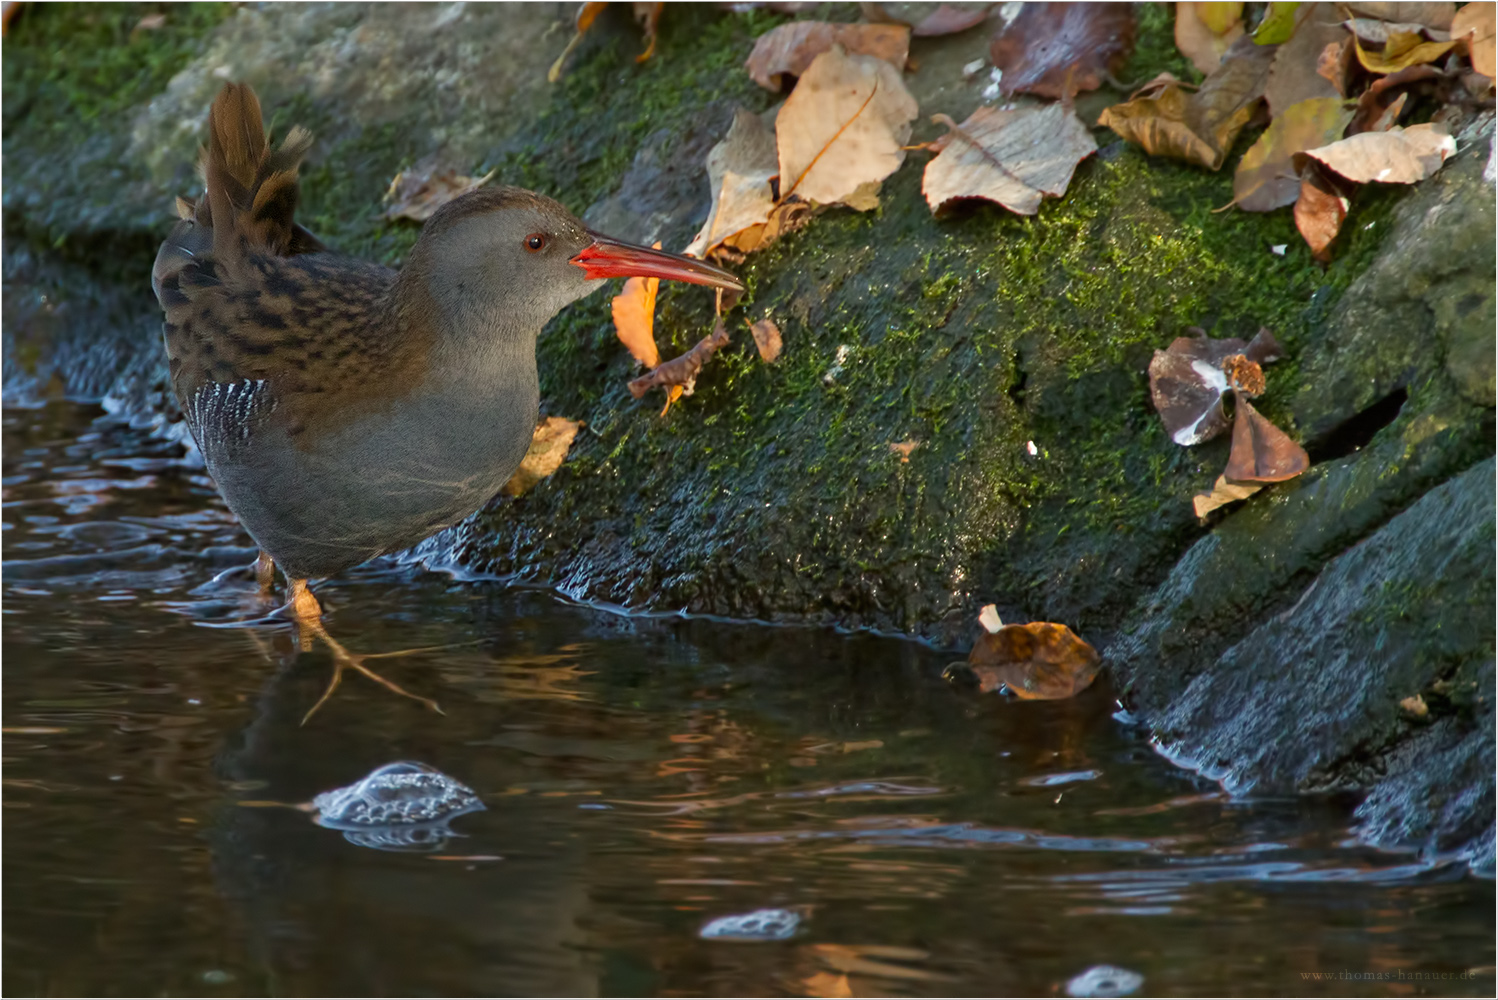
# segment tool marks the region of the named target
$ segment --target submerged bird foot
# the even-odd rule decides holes
[[[353,654],[329,634],[321,621],[322,611],[319,603],[308,587],[305,579],[294,579],[289,582],[285,609],[297,622],[301,651],[310,651],[313,637],[319,638],[328,646],[334,657],[334,674],[322,695],[302,719],[304,726],[340,686],[345,668],[351,668],[394,693],[421,703],[439,714],[444,714],[436,701],[410,692],[364,665],[367,660],[397,657],[449,648],[444,646],[421,647],[376,654]]]

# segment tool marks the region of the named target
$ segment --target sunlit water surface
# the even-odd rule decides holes
[[[950,688],[939,677],[950,656],[894,639],[672,618],[627,617],[523,590],[383,566],[320,586],[332,634],[356,652],[454,644],[445,650],[371,662],[391,680],[440,703],[442,716],[353,674],[309,722],[300,724],[332,673],[326,649],[298,655],[286,625],[229,626],[263,616],[242,573],[254,550],[182,449],[97,419],[98,409],[59,403],[4,413],[4,991],[10,995],[728,994],[855,995],[1065,994],[1067,982],[1093,965],[1118,965],[1144,976],[1141,994],[1493,995],[1494,885],[1352,843],[1347,801],[1235,799],[1158,758],[1101,687],[1069,703],[1021,704]],[[488,808],[453,820],[451,838],[411,853],[372,849],[316,824],[297,805],[396,760],[423,761],[473,789]],[[703,938],[710,920],[767,908],[791,912],[788,939],[750,942]]]

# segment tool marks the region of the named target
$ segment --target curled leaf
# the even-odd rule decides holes
[[[1342,177],[1357,183],[1373,182],[1411,184],[1425,179],[1434,174],[1455,150],[1455,141],[1442,123],[1430,123],[1401,128],[1396,126],[1382,132],[1366,132],[1296,155],[1295,160],[1300,165],[1307,158],[1320,162]]]
[[[871,56],[851,54],[836,46],[814,58],[776,118],[781,201],[793,196],[822,205],[843,203],[862,211],[875,206],[871,191],[903,162],[912,122],[918,109],[897,71],[887,62]]]
[[[1366,46],[1360,38],[1355,38],[1356,53],[1359,61],[1370,72],[1378,74],[1394,73],[1413,65],[1429,63],[1439,59],[1457,43],[1450,41],[1426,41],[1419,32],[1391,32],[1382,50],[1376,50]]]
[[[1232,482],[1224,475],[1220,475],[1209,493],[1199,494],[1193,497],[1193,508],[1197,518],[1203,518],[1213,510],[1226,505],[1246,498],[1263,489],[1265,484],[1252,482],[1242,483]]]
[[[1212,439],[1228,428],[1229,421],[1222,403],[1223,396],[1236,388],[1254,395],[1263,389],[1262,372],[1254,373],[1261,365],[1282,357],[1282,350],[1270,331],[1262,328],[1250,343],[1237,338],[1212,339],[1198,330],[1198,336],[1177,338],[1165,351],[1156,351],[1149,367],[1152,400],[1174,442],[1183,446],[1199,444]]]
[[[1292,106],[1273,119],[1267,129],[1244,155],[1234,175],[1234,201],[1244,211],[1266,212],[1295,203],[1302,184],[1292,161],[1293,154],[1320,147],[1340,139],[1352,116],[1338,97],[1310,98]]]
[[[676,358],[661,364],[648,373],[631,381],[628,385],[631,394],[638,399],[652,388],[661,387],[680,390],[680,394],[691,395],[696,378],[704,364],[720,349],[729,343],[729,336],[720,317],[712,333],[700,341],[688,352]]]
[[[626,280],[622,293],[612,299],[612,313],[617,336],[634,358],[647,368],[654,368],[660,363],[658,350],[653,333],[654,314],[660,279],[647,277],[632,277]],[[658,249],[661,245],[658,240],[654,245]]]
[[[544,418],[536,427],[529,450],[515,473],[501,490],[508,496],[520,496],[527,492],[543,479],[552,475],[563,462],[578,431],[584,424],[580,422],[554,416]]]
[[[484,185],[494,176],[495,170],[479,178],[459,174],[454,170],[437,167],[435,160],[429,158],[411,169],[399,172],[393,180],[384,197],[388,205],[385,214],[390,219],[405,218],[423,223],[445,204]]]
[[[1057,3],[1027,3],[992,41],[989,55],[994,66],[1002,72],[999,86],[1003,94],[1026,93],[1056,99],[1099,88],[1109,76],[1119,70],[1134,48],[1135,22],[1131,6],[1120,3]]]
[[[1229,480],[1239,482],[1277,482],[1296,477],[1310,467],[1309,455],[1285,433],[1256,411],[1242,392],[1235,392],[1235,414],[1231,452],[1224,476]]]
[[[1028,624],[1002,626],[996,631],[984,630],[969,655],[969,666],[979,680],[982,692],[1006,690],[1019,698],[1028,700],[1069,698],[1088,687],[1096,678],[1101,662],[1096,650],[1065,625],[1046,622],[1033,622]]]
[[[575,31],[573,36],[550,68],[547,75],[548,82],[555,83],[560,80],[565,62],[580,43],[583,37],[606,6],[607,2],[586,2],[581,4],[575,17]]]
[[[1216,69],[1230,45],[1244,34],[1243,2],[1177,2],[1176,6],[1175,39],[1177,47],[1204,76]]]
[[[1058,197],[1066,191],[1078,163],[1097,150],[1090,131],[1064,101],[1039,107],[1008,110],[980,107],[960,127],[946,114],[932,117],[950,131],[930,145],[940,154],[928,164],[923,179],[923,191],[934,213],[958,198],[981,198],[994,201],[1021,215],[1035,215],[1044,196]]]
[[[763,228],[770,220],[775,204],[771,180],[779,171],[774,133],[759,117],[739,108],[729,132],[708,154],[706,164],[713,198],[707,220],[685,252],[703,258],[725,243],[742,252],[753,250],[765,241],[759,233],[747,246],[739,245],[735,238],[753,227]]]
[[[659,21],[665,6],[664,2],[634,2],[632,6],[634,15],[642,30],[647,47],[636,57],[636,63],[644,63],[653,56],[657,41]]]
[[[1349,135],[1372,131],[1386,131],[1396,123],[1410,88],[1441,77],[1440,71],[1429,65],[1417,65],[1375,80],[1360,97],[1348,130]]]
[[[1492,80],[1498,71],[1495,67],[1495,5],[1491,2],[1474,2],[1467,4],[1456,12],[1450,27],[1450,33],[1453,39],[1466,42],[1471,63],[1474,71]]]
[[[839,24],[817,21],[798,21],[780,25],[760,37],[744,65],[751,78],[762,87],[775,92],[782,90],[783,75],[802,76],[817,57],[839,44],[847,53],[870,56],[885,61],[897,70],[903,70],[908,59],[911,30],[906,25],[886,24]]]
[[[771,318],[766,318],[748,325],[761,357],[767,363],[773,363],[781,353],[782,347],[782,336],[777,326]]]

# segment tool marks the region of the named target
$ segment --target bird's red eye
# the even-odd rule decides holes
[[[529,251],[536,252],[541,250],[546,246],[547,240],[546,234],[539,233],[533,233],[526,237],[525,245]]]

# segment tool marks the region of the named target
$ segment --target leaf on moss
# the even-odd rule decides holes
[[[1451,2],[1421,2],[1414,0],[1414,2],[1354,2],[1337,4],[1353,18],[1363,18],[1395,23],[1418,24],[1425,27],[1445,30],[1451,27],[1455,13],[1455,4]]]
[[[429,158],[409,170],[399,172],[389,186],[383,200],[388,203],[385,214],[389,219],[406,218],[423,223],[445,204],[484,185],[494,176],[495,170],[479,178],[462,175],[453,170],[437,167],[435,159]]]
[[[1177,47],[1204,76],[1213,72],[1232,43],[1244,34],[1243,3],[1239,2],[1176,2],[1175,39]]]
[[[1215,170],[1220,168],[1239,131],[1251,120],[1263,93],[1274,48],[1256,45],[1247,36],[1235,43],[1219,69],[1205,80],[1200,90],[1190,96],[1177,86],[1166,87],[1157,97],[1142,97],[1106,109],[1098,122],[1152,154],[1180,159]]]
[[[529,450],[515,473],[501,490],[508,496],[520,496],[532,489],[537,483],[553,474],[563,462],[578,431],[584,423],[553,416],[544,418],[535,429]]]
[[[1224,475],[1228,480],[1238,482],[1278,482],[1301,475],[1310,465],[1309,455],[1285,433],[1256,411],[1243,393],[1235,390],[1235,412],[1231,452]]]
[[[626,280],[622,293],[612,299],[612,314],[617,336],[635,359],[647,368],[653,368],[660,364],[659,354],[653,333],[655,308],[660,278],[632,277]],[[661,245],[658,240],[654,245],[658,249]]]
[[[1432,176],[1455,150],[1455,141],[1442,123],[1428,123],[1402,128],[1396,126],[1382,132],[1366,132],[1295,155],[1296,165],[1303,165],[1306,158],[1320,162],[1345,179],[1358,183],[1370,182],[1412,184]]]
[[[1465,40],[1474,71],[1493,80],[1498,71],[1495,67],[1495,8],[1496,4],[1489,2],[1472,2],[1457,11],[1450,27],[1451,36],[1459,41]]]
[[[692,395],[696,378],[704,365],[718,350],[729,343],[729,336],[720,316],[716,322],[714,330],[685,354],[659,365],[646,374],[627,383],[631,394],[638,399],[651,389],[661,387],[669,390],[679,388],[684,395]]]
[[[908,464],[911,453],[921,446],[922,442],[914,439],[907,439],[909,440],[889,444],[889,448],[892,453],[899,455],[902,464]]]
[[[839,45],[848,53],[869,56],[885,61],[898,71],[903,70],[908,59],[911,29],[903,24],[837,24],[819,21],[797,21],[780,25],[758,38],[745,66],[754,82],[769,90],[780,92],[785,75],[802,77],[817,57]]]
[[[1019,698],[1029,700],[1050,700],[1070,698],[1088,687],[1096,678],[1101,661],[1095,649],[1065,625],[1046,622],[1033,622],[1028,624],[1002,626],[996,631],[985,630],[973,647],[968,663],[983,692],[1006,690]]]
[[[748,325],[760,355],[766,363],[773,363],[781,353],[782,347],[782,338],[778,326],[769,317]]]
[[[1294,216],[1297,227],[1317,261],[1325,263],[1330,260],[1330,245],[1338,234],[1350,207],[1348,184],[1313,162],[1302,173],[1300,193],[1294,207]]]
[[[1323,50],[1318,60],[1316,74],[1325,79],[1344,97],[1349,97],[1355,93],[1359,81],[1367,76],[1367,72],[1357,60],[1355,40],[1349,36],[1344,41],[1329,43]]]
[[[1237,338],[1213,339],[1194,327],[1197,336],[1176,338],[1166,350],[1155,352],[1149,368],[1152,401],[1174,443],[1190,447],[1212,439],[1228,428],[1229,421],[1222,403],[1222,397],[1234,388],[1233,370],[1223,367],[1232,359],[1241,357],[1255,368],[1280,358],[1284,353],[1269,330],[1262,328],[1250,343]],[[1256,394],[1262,387],[1262,371],[1259,386],[1249,384],[1251,376],[1237,375],[1238,384]]]
[[[1253,36],[1255,43],[1262,45],[1275,45],[1282,44],[1290,39],[1296,31],[1296,19],[1302,8],[1314,5],[1297,2],[1286,2],[1275,0],[1270,2]]]
[[[1241,210],[1257,212],[1266,212],[1294,203],[1299,196],[1302,182],[1292,163],[1293,154],[1324,146],[1341,138],[1352,116],[1338,97],[1310,98],[1286,109],[1272,120],[1269,126],[1242,158],[1234,175],[1234,201]]]
[[[1306,3],[1295,12],[1292,35],[1275,52],[1265,90],[1265,98],[1272,116],[1278,116],[1291,106],[1312,98],[1329,98],[1344,95],[1335,78],[1323,75],[1319,70],[1322,55],[1329,45],[1336,45],[1339,57],[1344,42],[1350,43],[1350,38],[1341,24],[1342,18],[1333,3]],[[1356,59],[1349,49],[1348,59]]]
[[[1135,23],[1131,6],[1123,3],[1032,3],[1023,5],[1018,13],[994,38],[989,49],[991,61],[1002,73],[999,85],[1003,94],[1026,93],[1057,99],[1096,89],[1122,66],[1134,49]]]
[[[1237,483],[1229,481],[1225,475],[1220,475],[1209,493],[1199,494],[1193,497],[1193,508],[1197,518],[1203,518],[1212,511],[1226,505],[1246,498],[1263,489],[1265,484],[1261,483]]]
[[[947,115],[937,114],[932,120],[947,126],[948,133],[929,145],[940,154],[926,166],[922,188],[932,212],[938,212],[957,199],[980,198],[994,201],[1021,215],[1035,215],[1044,196],[1058,197],[1066,192],[1078,163],[1097,150],[1092,134],[1064,101],[1039,107],[1008,110],[980,107],[960,127]]]
[[[1352,120],[1348,127],[1348,136],[1371,131],[1386,131],[1396,124],[1411,87],[1443,77],[1440,71],[1429,65],[1417,65],[1375,80],[1359,98]]]
[[[775,127],[779,157],[780,201],[794,196],[820,205],[845,204],[860,211],[877,206],[877,184],[901,166],[917,106],[896,70],[886,61],[871,56],[850,54],[837,45],[814,58],[778,114]]]
[[[698,234],[684,252],[699,257],[705,257],[726,242],[733,246],[735,238],[752,227],[763,227],[768,223],[775,204],[772,180],[779,170],[774,133],[759,117],[739,108],[728,134],[708,154],[706,163],[712,197],[708,217]],[[749,252],[765,241],[756,237],[749,246],[734,246],[742,252]]]
[[[1389,34],[1388,39],[1382,50],[1369,49],[1361,39],[1355,39],[1356,53],[1359,61],[1366,69],[1376,74],[1387,74],[1397,72],[1410,66],[1433,62],[1447,53],[1456,43],[1452,41],[1426,41],[1420,34],[1413,32],[1395,32]]]

